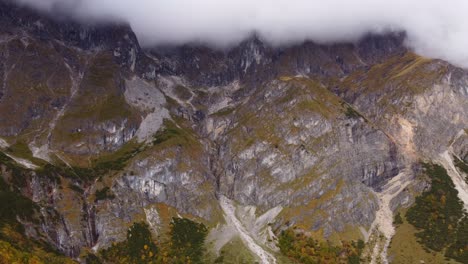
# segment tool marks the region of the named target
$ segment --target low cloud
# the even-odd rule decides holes
[[[46,12],[55,13],[65,13],[83,21],[102,21],[117,20],[129,23],[144,46],[166,44],[176,45],[193,42],[199,42],[221,47],[234,45],[255,32],[263,39],[274,45],[281,45],[297,43],[307,40],[323,43],[353,41],[358,39],[367,33],[383,33],[391,31],[405,31],[407,35],[407,45],[419,54],[430,57],[444,59],[456,65],[468,68],[468,17],[465,13],[468,9],[468,1],[464,0],[335,0],[13,0],[18,3],[28,5]]]

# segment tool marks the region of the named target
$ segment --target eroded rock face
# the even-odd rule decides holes
[[[302,223],[315,230],[327,225],[326,235],[338,231],[344,231],[344,223],[352,225],[369,225],[373,218],[373,211],[377,205],[372,198],[371,189],[377,189],[388,179],[396,175],[403,166],[395,145],[385,134],[374,128],[360,116],[347,116],[348,106],[339,98],[319,84],[303,78],[294,78],[284,81],[275,81],[267,85],[268,89],[259,92],[231,115],[234,120],[230,126],[220,125],[229,136],[220,136],[214,133],[217,129],[213,128],[211,134],[217,138],[221,138],[218,143],[221,160],[219,179],[220,185],[220,192],[244,204],[252,204],[266,209],[278,206],[284,207],[283,215],[286,220]],[[342,203],[345,200],[353,200],[348,204]],[[311,204],[315,200],[320,202]]]
[[[42,220],[38,223],[24,223],[30,237],[42,237],[66,255],[77,257],[83,248],[100,249],[124,238],[126,229],[132,222],[146,220],[157,234],[177,214],[198,218],[213,224],[224,223],[218,197],[227,197],[244,208],[255,208],[261,214],[277,207],[270,226],[296,225],[326,237],[354,230],[354,237],[361,237],[357,228],[369,229],[380,206],[375,195],[388,181],[406,168],[411,192],[404,190],[389,204],[393,207],[412,203],[414,193],[421,192],[427,184],[414,179],[418,160],[433,160],[450,147],[460,158],[467,159],[468,97],[467,73],[444,62],[422,58],[406,50],[402,45],[404,35],[370,36],[358,43],[327,46],[311,43],[280,49],[270,47],[254,37],[225,53],[204,47],[185,46],[167,49],[142,50],[128,26],[117,26],[96,28],[67,23],[63,25],[26,10],[1,2],[0,7],[0,138],[0,147],[4,150],[22,141],[29,145],[35,157],[61,166],[82,167],[104,164],[110,168],[91,171],[86,179],[77,179],[71,171],[28,171],[23,194],[41,206]],[[107,187],[104,197],[97,195]]]
[[[411,54],[406,54],[399,62],[395,69],[389,69],[383,82],[371,81],[372,75],[382,73],[377,65],[370,69],[367,79],[356,80],[359,75],[349,77],[342,85],[342,89],[355,82],[357,89],[349,89],[343,94],[344,98],[354,105],[363,114],[384,131],[400,146],[402,151],[410,156],[417,156],[425,158],[434,159],[441,153],[446,150],[453,141],[459,138],[459,134],[467,128],[467,115],[462,113],[468,108],[467,95],[467,76],[465,72],[441,61],[435,61],[417,57]],[[458,148],[464,148],[466,144],[460,143]]]

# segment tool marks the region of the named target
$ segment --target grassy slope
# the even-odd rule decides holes
[[[36,243],[27,238],[22,234],[8,227],[3,227],[0,233],[3,238],[0,238],[0,264],[22,263],[35,264],[71,264],[76,262],[67,257],[54,252],[49,248],[44,248],[44,246]],[[4,239],[6,235],[8,239]]]
[[[392,260],[392,263],[401,264],[409,264],[420,263],[421,260],[428,264],[437,264],[444,263],[451,264],[460,263],[452,260],[448,260],[444,257],[442,253],[433,251],[431,252],[426,251],[417,241],[417,237],[415,235],[417,231],[416,228],[407,222],[405,217],[406,211],[402,212],[403,223],[397,227],[395,236],[393,238],[388,251],[389,259]]]
[[[33,201],[23,195],[18,191],[22,188],[32,171],[19,166],[4,154],[0,152],[0,197],[2,202],[0,204],[0,264],[7,263],[34,263],[38,264],[43,263],[57,264],[68,263],[74,263],[73,261],[57,253],[44,241],[36,241],[26,237],[24,228],[18,221],[20,218],[23,222],[30,223],[38,223],[40,215],[38,212],[39,208]],[[8,183],[5,179],[9,179]]]
[[[431,188],[425,191],[421,196],[417,197],[414,205],[402,212],[402,216],[403,223],[399,225],[390,246],[389,255],[391,260],[393,257],[394,263],[417,263],[422,260],[426,263],[458,263],[453,260],[449,260],[445,255],[455,258],[459,261],[463,260],[463,244],[466,249],[466,239],[461,238],[462,234],[465,234],[466,219],[463,219],[463,210],[461,202],[457,197],[457,193],[451,180],[448,176],[444,168],[438,165],[429,164],[425,164],[425,173],[431,181]]]
[[[257,260],[252,253],[246,247],[243,243],[240,238],[236,237],[229,242],[221,248],[220,256],[215,261],[215,263],[234,264],[248,264],[253,263]]]

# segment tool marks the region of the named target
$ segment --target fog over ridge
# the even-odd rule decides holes
[[[393,31],[405,31],[407,36],[406,45],[416,52],[424,56],[446,60],[458,66],[468,68],[468,17],[465,13],[468,9],[468,1],[464,0],[325,0],[13,0],[14,2],[52,13],[56,12],[65,13],[83,21],[104,21],[115,20],[129,23],[144,46],[163,45],[178,45],[193,42],[199,42],[219,47],[226,47],[240,42],[255,32],[264,40],[273,45],[283,45],[299,43],[305,40],[309,40],[319,43],[332,43],[356,40],[368,33],[383,33]]]

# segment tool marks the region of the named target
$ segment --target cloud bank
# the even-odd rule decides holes
[[[14,0],[15,2],[28,5],[46,12],[63,12],[85,21],[104,21],[115,20],[129,23],[137,35],[141,43],[146,46],[165,44],[175,45],[193,42],[199,42],[222,47],[234,45],[255,32],[263,39],[274,45],[281,45],[297,43],[307,40],[323,43],[351,41],[355,41],[367,33],[383,33],[391,31],[407,31],[407,45],[420,55],[447,60],[456,65],[468,68],[468,0],[307,0]]]

